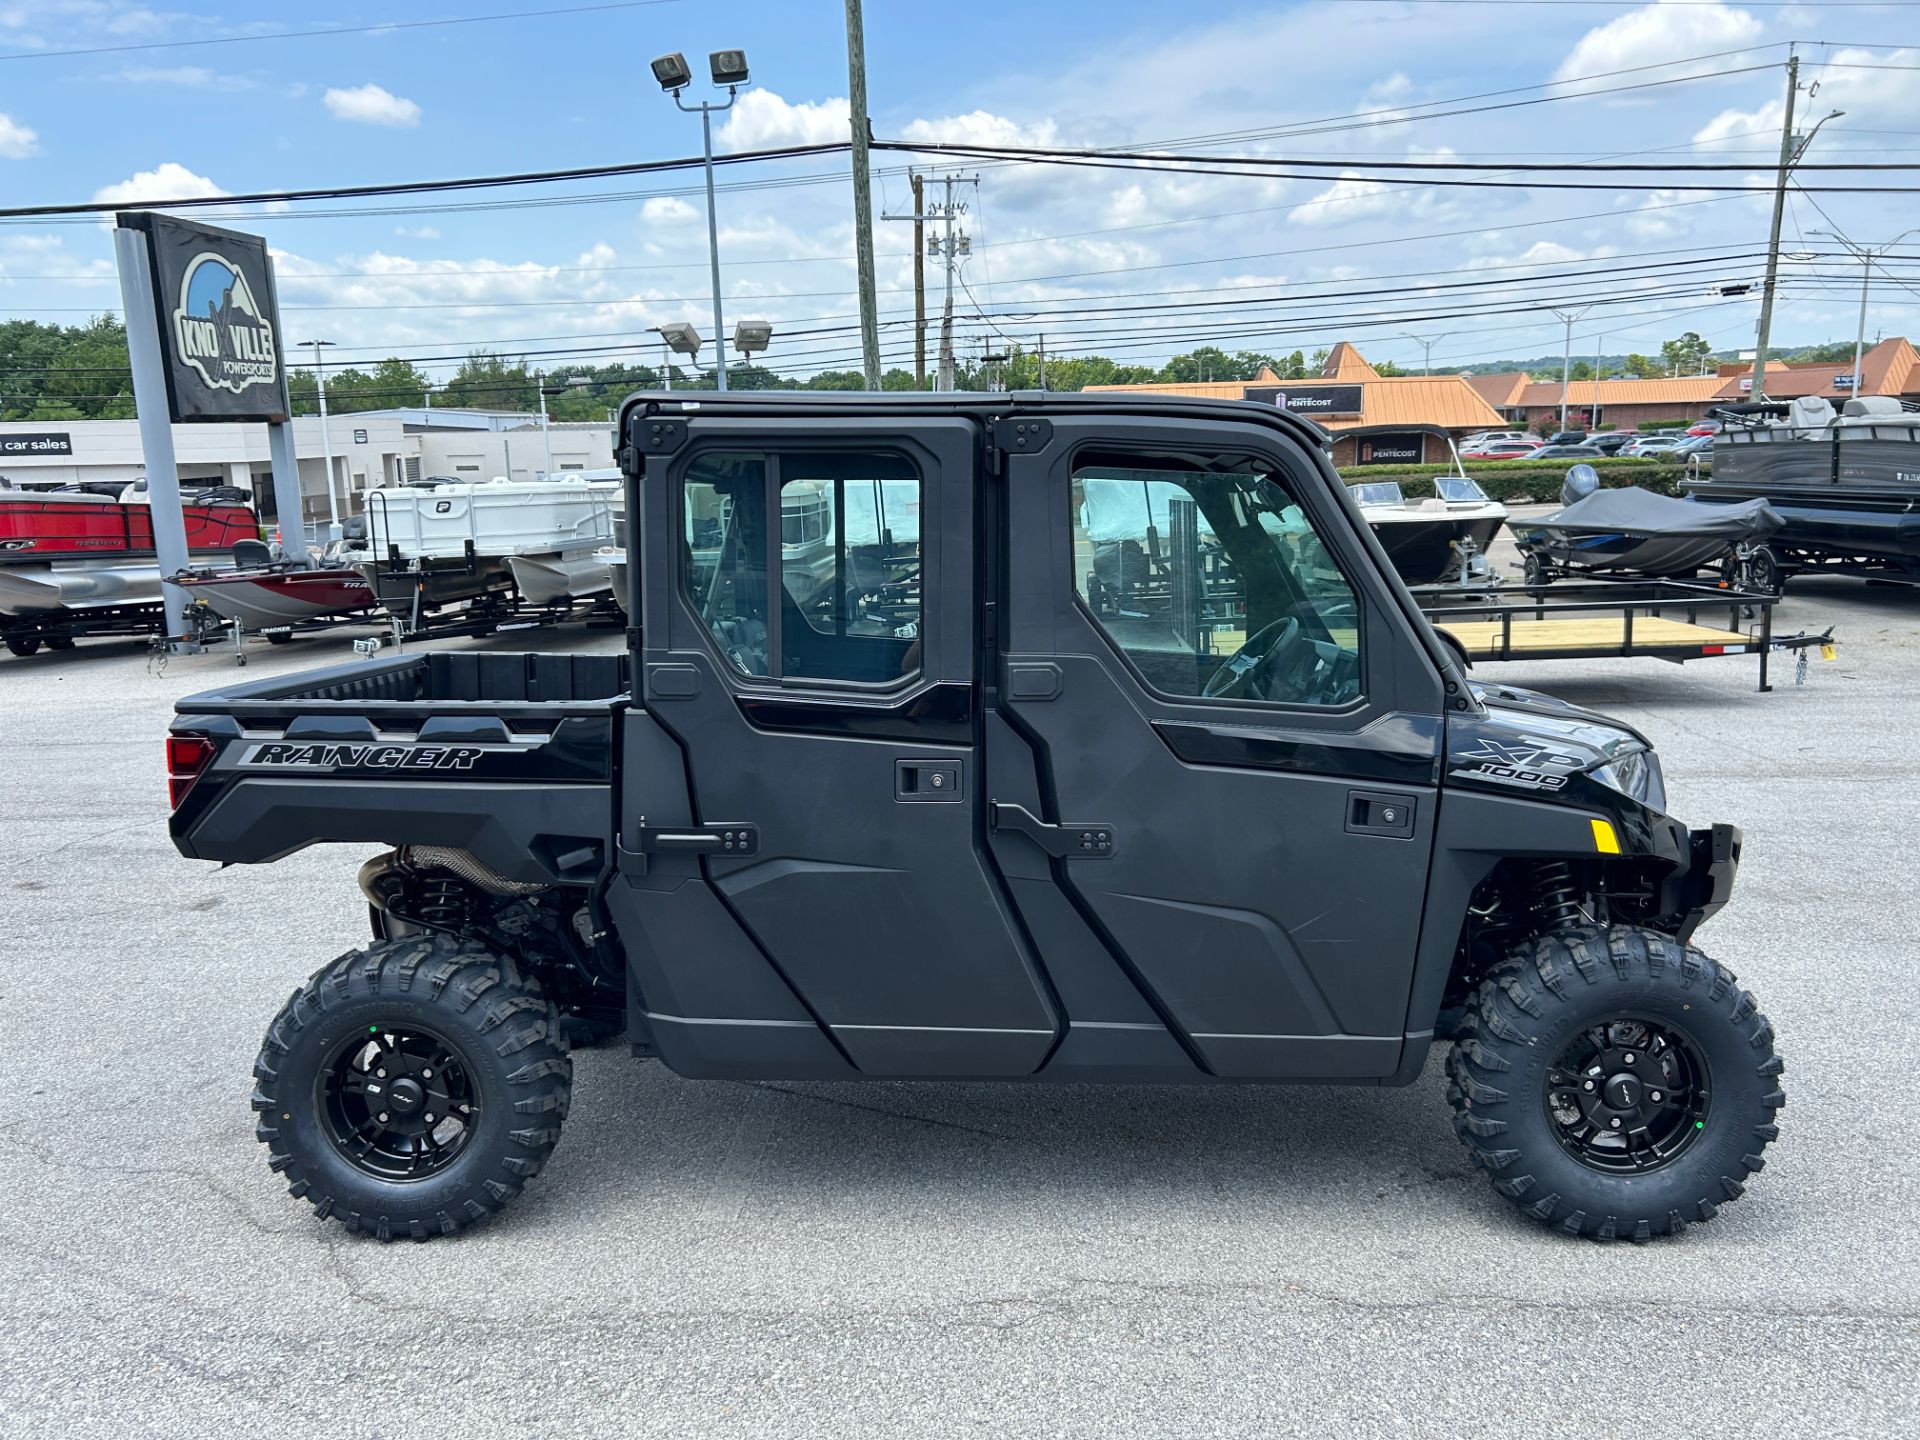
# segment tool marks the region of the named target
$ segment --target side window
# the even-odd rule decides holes
[[[1251,460],[1088,453],[1079,459],[1072,476],[1070,515],[1076,592],[1097,625],[1153,689],[1170,696],[1319,707],[1347,706],[1363,696],[1358,599],[1320,536],[1266,466]]]
[[[729,663],[746,675],[892,685],[917,675],[921,670],[922,589],[921,518],[923,487],[919,473],[903,458],[881,454],[791,452],[772,455],[708,455],[693,463],[681,484],[687,549],[683,571],[686,598]],[[768,524],[768,504],[777,504],[777,520]],[[768,578],[777,571],[781,583],[770,593]]]

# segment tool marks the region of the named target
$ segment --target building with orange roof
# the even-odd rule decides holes
[[[1159,382],[1085,387],[1089,391],[1144,392],[1252,401],[1276,405],[1319,425],[1334,436],[1333,458],[1336,465],[1442,463],[1449,459],[1447,437],[1458,439],[1476,431],[1504,428],[1506,420],[1460,375],[1381,376],[1351,343],[1342,341],[1332,348],[1317,378],[1285,381],[1266,369],[1252,381],[1183,383]]]

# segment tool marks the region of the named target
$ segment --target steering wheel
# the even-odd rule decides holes
[[[1208,678],[1202,690],[1202,698],[1223,698],[1269,672],[1298,645],[1304,633],[1297,617],[1289,616],[1268,624],[1246,640],[1239,649]]]

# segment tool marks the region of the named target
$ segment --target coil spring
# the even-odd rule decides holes
[[[416,916],[422,922],[441,929],[458,930],[465,925],[468,915],[468,899],[465,888],[459,880],[444,876],[427,875],[418,878],[415,899]]]
[[[1532,867],[1535,895],[1534,907],[1549,929],[1563,929],[1577,924],[1583,919],[1579,892],[1575,884],[1570,866],[1566,861],[1539,861]]]

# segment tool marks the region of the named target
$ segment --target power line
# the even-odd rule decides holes
[[[57,50],[22,51],[0,54],[0,62],[74,57],[156,50],[198,48],[303,38],[322,38],[460,26],[532,18],[548,18],[580,14],[639,9],[679,2],[679,0],[627,0],[623,3],[605,3],[430,20],[384,22],[376,24],[261,33],[171,41],[138,42]]]

